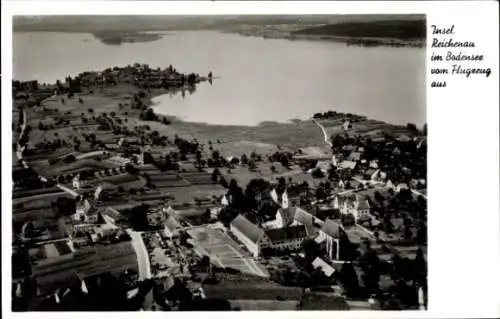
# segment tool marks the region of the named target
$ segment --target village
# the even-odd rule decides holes
[[[315,143],[304,141],[294,147],[293,131],[286,131],[287,143],[259,143],[259,137],[248,137],[252,142],[233,141],[223,131],[218,135],[188,134],[180,129],[189,124],[177,124],[173,118],[155,114],[150,99],[159,94],[194,94],[197,85],[217,80],[213,75],[183,74],[171,66],[163,69],[137,64],[96,72],[86,72],[53,85],[25,82],[13,82],[13,258],[18,266],[13,272],[13,306],[23,310],[57,309],[142,310],[304,310],[425,309],[427,302],[427,170],[427,131],[413,125],[395,126],[356,115],[332,112],[314,114],[311,120],[298,124]],[[283,130],[291,130],[290,125],[283,125]]]

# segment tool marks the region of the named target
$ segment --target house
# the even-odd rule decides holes
[[[277,229],[284,228],[292,224],[294,218],[296,207],[291,207],[287,208],[279,208],[275,216],[275,219],[265,223],[262,226],[267,229]]]
[[[86,198],[85,200],[78,202],[76,206],[76,213],[75,215],[81,214],[85,214],[86,212],[90,210],[91,206],[89,201]]]
[[[148,212],[146,218],[147,216],[148,224],[151,226],[157,226],[155,227],[163,226],[165,223],[167,219],[166,218],[166,214],[161,210],[157,210],[155,211],[150,211]]]
[[[101,199],[103,194],[107,194],[112,193],[117,191],[118,187],[117,185],[108,182],[104,182],[100,184],[99,185],[94,192],[94,196],[95,200],[97,200]]]
[[[391,180],[387,180],[386,185],[387,188],[391,189],[395,189],[395,187]]]
[[[386,173],[380,170],[378,170],[371,175],[371,180],[374,181],[384,181],[386,179],[387,175]]]
[[[357,194],[350,194],[343,196],[335,196],[333,202],[333,206],[335,209],[339,209],[340,212],[345,215],[352,214],[356,220],[361,217],[370,214],[370,205],[367,199],[363,199]]]
[[[318,235],[319,229],[323,226],[323,221],[309,213],[303,209],[298,206],[295,211],[294,218],[292,225],[304,225],[306,229],[307,237],[314,237]]]
[[[336,219],[340,218],[341,213],[340,213],[339,209],[335,208],[331,205],[325,204],[317,204],[315,209],[316,211],[316,215],[315,213],[316,218],[317,218],[323,221],[329,218],[332,219]]]
[[[332,166],[332,161],[330,160],[328,161],[318,161],[316,165],[316,168],[319,168],[322,172],[326,174],[330,168],[331,164]]]
[[[350,121],[348,120],[346,121],[345,121],[343,125],[343,129],[347,131],[348,129],[352,128],[352,125]]]
[[[361,156],[361,153],[359,152],[351,152],[347,159],[348,159],[348,161],[356,162],[360,160]]]
[[[320,257],[316,257],[316,258],[312,263],[313,269],[315,269],[320,268],[323,273],[324,273],[326,277],[330,278],[335,272],[336,271],[335,268],[334,268],[322,259]]]
[[[341,180],[339,180],[338,185],[339,188],[343,189],[345,187],[345,183]]]
[[[74,189],[78,190],[82,187],[84,186],[85,183],[86,182],[80,179],[80,174],[77,174],[73,179],[72,184]]]
[[[335,220],[327,219],[320,230],[318,237],[314,240],[318,243],[322,243],[325,242],[327,255],[330,259],[340,260],[340,240],[345,234],[342,225],[334,221]]]
[[[296,226],[301,225],[305,226],[307,236],[315,236],[317,233],[317,228],[321,227],[322,221],[311,214],[307,212],[303,209],[296,206],[285,208],[286,209],[281,208],[277,211],[275,219],[271,221],[267,222],[262,225],[264,229],[280,229],[292,226]]]
[[[258,257],[260,253],[262,247],[265,247],[268,242],[267,236],[265,236],[265,232],[256,225],[251,222],[242,215],[238,215],[230,224],[230,230],[246,247],[250,251],[254,257]]]
[[[130,159],[120,156],[115,156],[108,158],[106,161],[113,164],[120,166],[124,166],[132,162]]]
[[[172,216],[169,216],[165,223],[165,231],[168,235],[170,237],[176,237],[179,235],[179,231],[183,228],[182,226],[176,218]]]
[[[356,162],[350,161],[345,160],[340,163],[339,168],[344,169],[348,168],[349,169],[354,169],[356,166]]]
[[[297,225],[284,228],[266,230],[265,235],[268,239],[268,243],[264,246],[271,248],[280,250],[287,249],[294,250],[299,249],[303,241],[307,236],[306,227],[303,225]]]
[[[409,189],[408,185],[404,183],[401,183],[397,185],[396,188],[396,192],[398,192],[398,193],[402,190]]]
[[[379,168],[378,161],[374,160],[372,161],[370,161],[369,166],[370,167],[376,169],[378,169]]]
[[[125,219],[123,215],[119,211],[112,207],[104,207],[106,208],[102,209],[101,214],[104,218],[104,219],[109,221],[110,223],[115,224]]]
[[[91,205],[88,200],[85,200],[77,204],[76,213],[71,216],[74,225],[83,223],[90,224],[94,224],[98,223],[99,219],[99,213],[96,208]]]

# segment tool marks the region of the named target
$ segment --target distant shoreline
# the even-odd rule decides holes
[[[90,32],[95,38],[99,39],[102,43],[112,45],[120,45],[123,43],[133,43],[150,42],[160,40],[165,35],[157,33],[133,32],[108,32],[105,31],[101,32]]]
[[[245,31],[227,30],[220,31],[224,33],[238,34],[247,37],[259,37],[265,39],[281,39],[293,41],[327,41],[331,42],[344,43],[349,46],[374,47],[380,46],[387,47],[401,47],[424,48],[426,45],[426,39],[416,39],[406,40],[395,38],[385,38],[363,37],[331,36],[333,35],[302,35],[262,33],[262,34]]]

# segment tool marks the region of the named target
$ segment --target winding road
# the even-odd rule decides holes
[[[328,137],[328,135],[324,126],[315,120],[313,119],[312,121],[320,128],[324,136],[324,142],[330,147],[332,147],[333,146]]]
[[[22,110],[23,114],[23,122],[21,125],[21,131],[18,138],[16,155],[18,159],[22,164],[25,169],[26,169],[30,168],[26,161],[23,157],[23,152],[26,146],[22,146],[21,147],[20,142],[25,133],[25,131],[27,123],[27,115],[25,110],[24,109]],[[57,187],[63,191],[75,197],[79,196],[80,195],[76,192],[58,183],[56,186]],[[47,178],[38,174],[38,178],[43,182],[47,182]]]

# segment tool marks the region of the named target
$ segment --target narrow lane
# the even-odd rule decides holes
[[[148,252],[145,245],[141,235],[143,233],[134,231],[128,228],[126,231],[132,239],[132,244],[136,253],[139,271],[139,280],[149,279],[152,277],[150,264]]]

